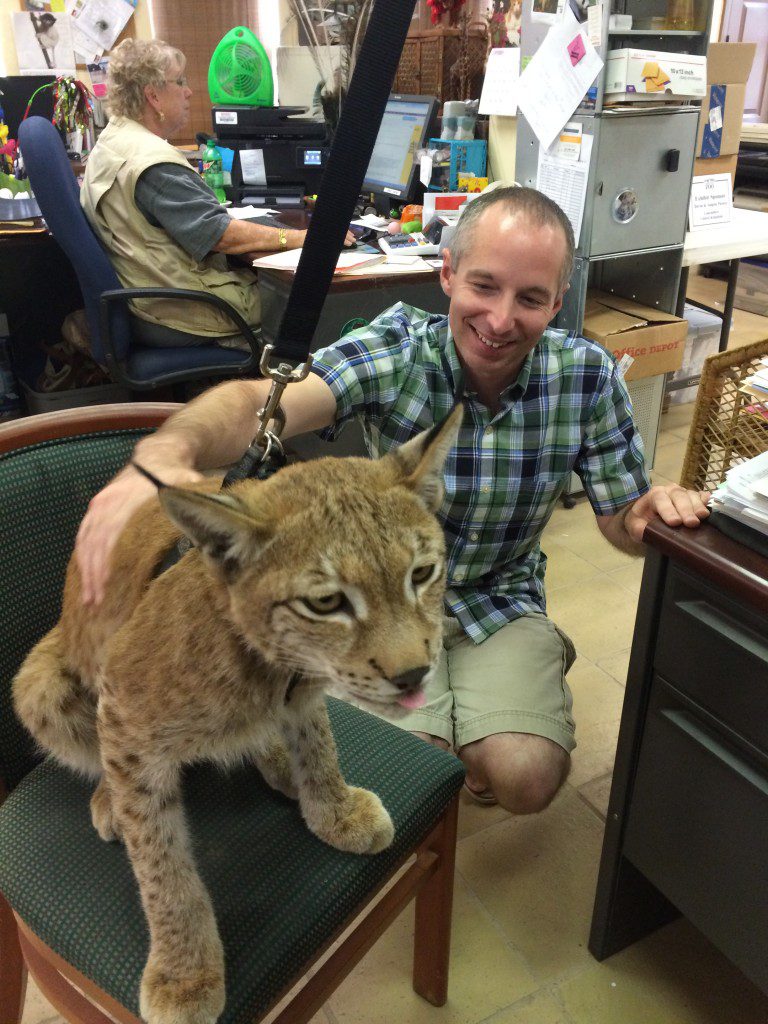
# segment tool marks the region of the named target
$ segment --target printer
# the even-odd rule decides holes
[[[231,187],[224,189],[234,204],[288,208],[301,206],[303,196],[317,194],[330,150],[330,140],[326,122],[295,116],[306,113],[306,107],[266,107],[235,105],[219,105],[212,108],[213,130],[220,145],[234,150],[231,174]]]

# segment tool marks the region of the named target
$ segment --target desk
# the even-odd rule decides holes
[[[768,611],[768,559],[733,541],[705,523],[696,531],[651,524],[645,532],[649,547],[640,596],[615,763],[589,946],[598,961],[620,950],[681,912],[758,986],[768,994],[768,897],[766,893],[766,853],[768,849],[768,642],[764,625]]]
[[[729,273],[724,306],[719,351],[726,351],[728,342],[740,259],[762,254],[768,251],[768,213],[740,209],[733,207],[731,223],[687,232],[685,237],[676,315],[683,316],[690,267],[718,261],[728,261]],[[695,301],[693,304],[710,312],[720,312]],[[684,386],[691,382],[687,381],[677,385]]]
[[[340,337],[345,324],[357,317],[369,320],[400,301],[434,313],[448,313],[448,300],[439,284],[439,271],[392,275],[377,274],[375,266],[369,275],[352,277],[338,276],[334,277],[313,337],[311,351],[331,343]],[[293,272],[260,268],[258,274],[262,311],[262,336],[267,343],[274,342],[294,278]]]

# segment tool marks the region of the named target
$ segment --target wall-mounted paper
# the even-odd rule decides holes
[[[565,9],[562,23],[551,27],[543,42],[519,78],[516,89],[517,103],[543,147],[548,148],[576,109],[603,67],[603,62],[569,9]],[[582,46],[584,51],[574,66],[570,52],[581,52]],[[576,36],[581,37],[575,46]]]
[[[514,90],[520,73],[520,49],[511,47],[491,49],[488,56],[479,107],[479,113],[507,116],[514,116],[517,112]]]
[[[536,188],[557,203],[569,218],[574,231],[575,243],[578,247],[585,202],[589,170],[589,162],[565,160],[552,156],[540,147],[536,184]]]
[[[117,38],[134,12],[135,4],[127,0],[67,0],[67,10],[74,19],[79,29],[96,44],[97,49],[101,52],[112,48]]]
[[[34,12],[12,12],[12,22],[20,75],[56,74],[61,75],[74,75],[76,65],[72,39],[71,24],[69,15],[44,11],[40,13]]]

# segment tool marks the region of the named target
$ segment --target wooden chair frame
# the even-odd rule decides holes
[[[345,932],[349,932],[320,967],[294,994],[299,978],[295,979],[258,1020],[268,1017],[289,997],[273,1018],[271,1024],[304,1024],[311,1019],[410,901],[415,898],[415,928],[412,984],[415,992],[437,1007],[446,1004],[447,991],[458,810],[458,794],[431,832],[415,851],[410,851],[372,897],[363,903],[340,927],[307,968],[320,961]],[[41,941],[0,895],[0,1024],[19,1024],[23,1010],[28,972],[46,998],[70,1024],[141,1024],[140,1020]],[[65,410],[13,421],[0,427],[0,454],[35,443],[92,432],[158,426],[180,406],[169,403],[138,403]],[[0,778],[0,806],[5,798],[5,786]]]

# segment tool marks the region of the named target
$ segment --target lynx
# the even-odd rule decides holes
[[[343,851],[369,855],[387,847],[394,837],[391,818],[375,793],[347,785],[341,775],[323,697],[329,686],[370,710],[394,716],[420,704],[440,650],[445,557],[443,533],[433,513],[441,501],[443,463],[457,436],[462,410],[457,407],[443,423],[378,460],[330,458],[287,467],[265,482],[247,481],[215,494],[207,483],[193,489],[164,487],[137,511],[117,541],[106,598],[95,612],[82,606],[76,560],[69,561],[60,622],[32,649],[13,683],[16,712],[42,747],[64,764],[99,780],[90,804],[93,825],[104,840],[123,840],[137,880],[152,942],[140,989],[140,1013],[151,1024],[210,1024],[224,1007],[224,954],[209,897],[193,861],[181,798],[180,775],[183,766],[205,759],[226,766],[251,759],[271,787],[296,800],[308,828],[323,841]],[[165,552],[182,533],[195,545],[174,567],[152,579]]]

